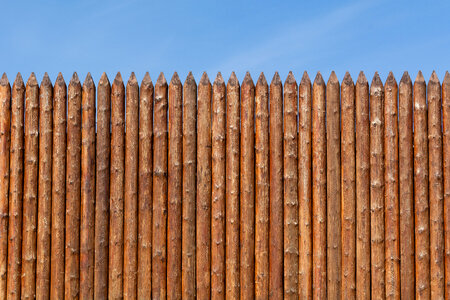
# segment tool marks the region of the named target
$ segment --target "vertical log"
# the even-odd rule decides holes
[[[197,120],[197,88],[195,79],[190,71],[183,86],[183,158],[183,165],[182,208],[182,299],[195,299],[196,293],[196,226],[196,170]]]
[[[211,86],[207,73],[203,73],[198,89],[198,129],[197,152],[198,169],[197,170],[197,250],[197,277],[197,297],[204,299],[210,298],[210,279],[211,235],[210,237],[211,229],[211,156]]]
[[[399,130],[399,185],[400,229],[400,275],[401,289],[400,294],[405,299],[413,299],[415,296],[415,288],[414,247],[415,243],[414,234],[414,180],[413,151],[413,114],[412,85],[411,80],[407,72],[405,71],[399,85],[399,118],[398,122]]]
[[[341,241],[340,237],[341,231],[341,192],[340,183],[341,179],[340,150],[340,92],[339,82],[334,71],[331,74],[326,87],[326,114],[327,162],[327,256],[327,295],[328,299],[339,299],[341,295]]]
[[[444,299],[444,239],[443,216],[443,175],[442,136],[441,128],[442,124],[441,119],[441,88],[439,80],[435,72],[433,71],[427,87],[428,115],[428,137],[429,159],[429,194],[430,216],[430,275],[431,299]]]
[[[167,90],[167,82],[162,72],[158,78],[155,87],[154,114],[154,136],[153,169],[153,210],[152,214],[153,218],[152,237],[152,297],[158,299],[166,299],[166,277],[167,279],[166,264],[167,250],[166,243],[167,221],[167,186],[168,160],[167,150],[168,142],[167,111],[168,107]]]
[[[110,161],[111,139],[110,129],[111,125],[111,87],[106,73],[103,73],[98,84],[97,95],[97,128],[96,151],[96,156],[95,217],[95,246],[94,287],[94,299],[103,299],[107,297],[108,293],[108,262],[109,218],[110,173]]]
[[[297,146],[297,110],[298,92],[297,83],[291,71],[284,84],[284,133],[283,137],[284,151],[283,161],[284,179],[284,297],[288,299],[298,299],[298,257],[299,253],[298,248],[298,195],[297,191],[298,185]]]
[[[326,130],[325,83],[319,71],[313,83],[312,108],[312,175],[313,187],[312,194],[313,234],[313,298],[325,299],[327,294],[327,261],[326,254],[327,240],[326,225],[327,227],[326,214],[327,210],[326,193],[327,182],[326,173]]]
[[[384,121],[383,108],[384,96],[383,85],[377,72],[375,74],[370,89],[370,196],[371,218],[371,262],[372,298],[377,299],[384,299],[386,295],[385,290],[385,257],[384,248],[385,244],[384,239],[384,192],[385,188],[384,181],[384,155],[383,157],[384,143],[383,135],[384,129]]]
[[[240,239],[241,243],[240,252],[240,285],[241,289],[240,293],[241,299],[254,299],[254,202],[255,195],[254,186],[254,107],[255,87],[249,72],[247,72],[243,81],[241,91],[241,139],[240,144],[241,148],[240,159],[240,172],[241,176],[240,185]]]
[[[312,142],[312,135],[311,131],[312,121],[311,82],[308,75],[305,71],[299,86],[299,126],[298,149],[298,174],[299,178],[298,183],[299,220],[299,299],[312,299],[312,255],[313,257],[312,248],[312,183],[311,179],[312,171],[312,150],[311,146]]]
[[[81,108],[82,104],[81,85],[76,73],[74,73],[68,88],[68,106],[67,129],[67,137],[66,198],[66,221],[65,226],[66,230],[65,249],[65,299],[76,299],[79,295],[79,278],[80,228],[80,219],[81,183],[80,179],[81,175],[81,166],[80,162],[81,156]]]
[[[8,201],[10,173],[10,161],[11,115],[11,88],[9,82],[5,73],[0,80],[0,173],[3,174],[0,178],[0,292],[0,299],[6,299],[7,293],[7,284],[8,234],[8,211],[9,203]]]
[[[169,85],[169,120],[168,124],[169,128],[168,139],[169,139],[168,160],[168,206],[167,259],[167,299],[181,299],[181,261],[182,257],[181,250],[182,245],[181,236],[182,209],[181,205],[182,199],[182,122],[182,85],[177,73],[175,72]]]
[[[123,242],[124,238],[123,225],[124,211],[123,213],[124,203],[124,177],[125,143],[125,90],[122,78],[119,72],[113,81],[111,92],[111,158],[110,181],[110,224],[109,247],[109,290],[108,295],[110,299],[121,299],[123,296]]]
[[[426,94],[426,83],[420,70],[414,82],[414,177],[414,190],[415,222],[415,266],[416,272],[415,276],[416,280],[416,295],[417,299],[430,299],[430,241],[429,237],[430,233],[429,216],[428,187],[428,131]]]
[[[240,177],[240,162],[239,160],[240,154],[240,88],[239,83],[234,72],[231,75],[227,84],[227,110],[226,114],[227,118],[226,147],[226,237],[226,296],[230,299],[239,299],[240,292],[239,279],[239,271],[240,259],[239,254],[240,244],[239,219],[240,221],[239,211],[240,203],[239,199],[240,195],[239,185]]]
[[[341,217],[342,227],[341,243],[342,247],[342,269],[340,269],[342,290],[341,291],[343,299],[356,299],[356,166],[355,129],[355,86],[349,73],[346,71],[341,87],[341,128],[342,132],[341,143],[341,156],[342,172],[341,176],[342,196],[342,213]]]
[[[225,155],[226,117],[225,84],[221,73],[219,72],[213,84],[212,99],[212,177],[211,232],[211,299],[225,299]]]
[[[10,160],[9,211],[8,242],[8,258],[7,281],[7,299],[21,299],[21,264],[22,230],[23,185],[24,169],[24,111],[25,105],[24,101],[25,91],[25,87],[20,73],[18,73],[12,87],[11,108],[11,137]]]
[[[139,154],[138,203],[138,262],[137,285],[138,299],[151,299],[152,278],[151,276],[152,264],[151,258],[152,252],[152,182],[153,156],[152,152],[153,138],[153,102],[154,90],[152,82],[148,72],[144,76],[140,87],[139,100]]]
[[[64,285],[65,261],[64,249],[65,245],[65,198],[66,184],[65,180],[66,176],[66,103],[67,89],[62,75],[60,72],[54,85],[53,102],[53,142],[52,165],[52,198],[51,243],[51,255],[50,294],[50,299],[63,299],[65,289]]]
[[[22,244],[22,269],[21,296],[23,299],[36,298],[36,243],[37,237],[36,233],[37,223],[38,170],[39,142],[39,87],[34,73],[32,73],[26,84],[25,123],[24,138],[25,138],[24,177],[23,211]]]
[[[80,235],[80,299],[92,299],[94,295],[94,263],[95,235],[94,231],[95,215],[95,167],[95,141],[96,135],[95,110],[95,85],[89,72],[84,82],[82,89],[82,135],[81,158],[81,212]]]
[[[399,207],[399,168],[398,164],[399,160],[398,145],[399,147],[398,134],[398,112],[397,108],[398,98],[398,88],[397,83],[392,72],[390,72],[386,81],[384,89],[385,98],[384,107],[384,118],[385,122],[384,133],[385,177],[385,267],[386,299],[400,299],[400,264]]]
[[[360,72],[356,83],[355,106],[356,163],[356,232],[357,236],[356,245],[356,291],[358,299],[370,299],[371,293],[371,254],[370,235],[371,231],[370,222],[370,142],[369,107],[369,87],[368,82],[363,72]]]
[[[52,84],[46,72],[41,83],[39,98],[39,166],[38,199],[37,236],[37,256],[36,279],[36,298],[41,299],[50,299],[50,274],[51,230],[51,210],[52,172],[52,135],[53,127],[52,112],[53,108],[52,93]]]
[[[445,250],[444,248],[445,257],[444,255],[445,277],[445,295],[446,299],[450,299],[450,74],[446,72],[442,85],[443,133],[443,163],[444,173],[443,177],[444,193],[444,244]]]
[[[269,299],[269,129],[268,92],[268,85],[265,77],[262,72],[256,85],[255,96],[255,182],[256,186],[255,195],[255,272],[255,295],[256,299]]]
[[[138,177],[139,117],[139,86],[134,72],[132,72],[126,86],[126,120],[125,151],[124,208],[124,280],[123,284],[124,292],[123,297],[126,299],[136,299],[137,295],[137,253],[138,231]]]

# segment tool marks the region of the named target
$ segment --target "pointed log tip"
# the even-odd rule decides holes
[[[380,77],[378,72],[375,72],[374,77],[373,77],[371,85],[376,86],[381,86],[383,85]]]
[[[156,84],[161,85],[166,85],[167,83],[167,81],[165,77],[163,72],[161,72],[157,79],[157,80]]]
[[[279,73],[276,71],[272,79],[271,85],[277,85],[281,84],[281,79]]]
[[[439,79],[435,71],[434,69],[430,77],[429,81],[433,83],[439,83]]]
[[[171,79],[170,84],[171,85],[181,85],[181,82],[178,74],[176,73],[178,72],[174,72],[174,73]]]
[[[92,77],[89,71],[86,76],[85,80],[83,84],[86,88],[89,88],[94,86],[94,82]]]
[[[14,83],[14,85],[18,87],[23,86],[24,86],[24,82],[21,74],[20,72],[18,73],[17,73]]]
[[[416,77],[415,82],[424,83],[425,81],[424,77],[421,71],[419,69],[419,71]]]
[[[239,82],[236,75],[234,71],[233,71],[230,76],[229,81],[228,79],[228,84],[231,86],[238,86],[239,84]]]
[[[353,84],[353,81],[351,76],[349,72],[350,71],[346,71],[346,72],[343,79],[343,84],[349,85]]]
[[[401,84],[411,84],[411,79],[408,72],[406,71],[405,71],[402,76],[401,80],[400,81]]]
[[[152,86],[153,84],[151,78],[149,74],[149,72],[146,72],[142,80],[141,85],[148,86]]]
[[[118,72],[115,77],[114,82],[116,84],[123,84],[123,80],[120,72]]]
[[[288,74],[288,75],[285,81],[285,84],[293,84],[295,83],[296,85],[296,80],[291,70]]]
[[[107,75],[104,71],[99,81],[99,85],[105,86],[103,85],[109,85],[110,83]]]
[[[304,71],[300,84],[300,85],[305,84],[310,84],[311,82],[310,78],[307,72],[308,71]]]
[[[257,84],[258,85],[267,85],[267,81],[263,72],[262,71],[258,79]]]
[[[222,76],[221,72],[218,72],[218,73],[215,79],[214,84],[216,85],[220,85],[224,84],[224,80]]]
[[[363,71],[360,71],[359,76],[358,74],[357,82],[361,84],[365,84],[369,82],[368,81]]]
[[[246,84],[248,84],[253,85],[253,81],[249,71],[247,71],[243,80],[243,85]]]
[[[210,85],[210,81],[208,76],[206,72],[203,72],[202,76],[199,83],[201,85]]]
[[[38,81],[37,80],[34,72],[32,72],[27,82],[27,85],[32,86],[36,86],[38,85]]]
[[[314,84],[319,85],[324,85],[325,83],[321,74],[320,71],[319,71],[316,76],[314,82]]]
[[[384,84],[389,85],[395,85],[397,84],[396,80],[392,71],[390,71],[386,80],[386,83]]]
[[[70,85],[79,84],[80,84],[80,81],[78,76],[76,72],[74,72],[72,77],[69,83]]]
[[[63,76],[61,72],[59,72],[59,73],[56,80],[55,85],[65,85],[65,82]]]
[[[185,82],[185,84],[194,84],[194,85],[196,84],[195,79],[193,75],[192,71],[190,71],[187,76]]]
[[[443,80],[443,84],[450,85],[450,74],[447,70],[446,72]]]
[[[333,71],[332,71],[328,80],[328,83],[331,84],[339,84],[339,81],[335,72]]]
[[[3,74],[0,80],[0,86],[5,86],[9,84],[9,83],[6,73],[3,73]]]
[[[127,85],[134,85],[132,86],[136,85],[137,87],[138,83],[138,82],[134,72],[131,72],[130,76],[128,80]]]
[[[42,86],[47,86],[45,87],[51,86],[51,81],[47,72],[45,72],[45,73],[42,80],[41,85]]]

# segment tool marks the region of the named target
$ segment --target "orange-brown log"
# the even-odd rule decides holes
[[[444,205],[444,247],[445,247],[444,251],[445,257],[444,256],[445,277],[445,298],[450,300],[450,74],[446,72],[442,85],[442,106],[443,128],[443,165]]]

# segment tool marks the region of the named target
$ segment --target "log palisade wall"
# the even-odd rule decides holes
[[[147,72],[140,85],[132,72],[126,86],[119,72],[111,85],[104,73],[96,87],[89,73],[82,84],[75,73],[67,86],[60,73],[53,85],[46,73],[40,84],[33,73],[25,84],[19,73],[11,86],[5,74],[0,81],[0,299],[195,299],[371,299],[450,299],[450,74],[446,73],[442,85],[434,71],[427,84],[420,71],[413,83],[406,71],[398,84],[391,72],[384,85],[377,72],[370,84],[361,71],[355,83],[348,72],[340,83],[333,71],[326,83],[319,72],[312,83],[305,71],[299,85],[291,72],[283,84],[277,72],[269,85],[262,73],[255,84],[248,72],[241,84],[233,72],[227,83],[219,73],[212,84],[205,72],[197,85],[192,73],[182,84],[176,72],[168,84],[162,72],[154,85]]]

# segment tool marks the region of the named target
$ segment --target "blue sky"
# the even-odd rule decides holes
[[[392,69],[398,81],[405,69],[414,78],[420,68],[427,79],[435,69],[441,81],[446,70],[450,68],[450,1],[439,0],[433,1],[256,1],[139,1],[67,1],[45,0],[41,1],[2,1],[0,24],[2,29],[0,49],[0,72],[6,72],[11,82],[19,70],[26,79],[34,71],[40,80],[47,71],[53,82],[60,70],[68,82],[74,70],[83,79],[89,70],[97,83],[102,72],[106,72],[111,80],[119,70],[126,80],[133,70],[140,81],[147,70],[154,81],[162,70],[169,79],[176,70],[183,79],[191,69],[198,81],[203,71],[207,71],[211,79],[220,70],[226,79],[234,69],[240,80],[249,70],[255,81],[262,70],[270,80],[276,70],[284,79],[291,69],[299,82],[304,69],[313,77],[320,70],[326,79],[334,69],[341,80],[347,69],[355,79],[362,69],[370,79],[377,70],[384,80]]]

